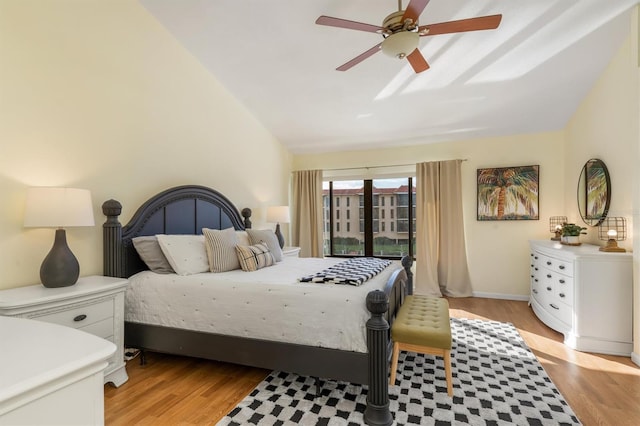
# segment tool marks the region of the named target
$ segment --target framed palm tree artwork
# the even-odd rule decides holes
[[[538,165],[524,166],[497,168],[489,168],[477,169],[477,221],[511,220],[539,220],[539,164]]]

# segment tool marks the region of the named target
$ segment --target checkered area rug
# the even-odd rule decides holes
[[[397,425],[580,425],[579,421],[573,412],[512,324],[489,321],[451,318],[453,339],[452,360],[454,395],[452,399],[447,395],[444,368],[441,358],[404,352],[400,354],[396,385],[390,387],[390,410]],[[272,372],[261,384],[217,425],[362,425],[368,387],[343,382],[323,381],[321,396],[316,396],[315,379],[282,372]]]

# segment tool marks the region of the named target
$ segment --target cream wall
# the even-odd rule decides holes
[[[102,272],[101,203],[114,197],[123,203],[122,223],[131,217],[136,207],[153,194],[174,185],[201,184],[217,188],[240,208],[249,207],[254,210],[254,225],[265,224],[265,206],[287,203],[292,158],[288,151],[235,99],[156,21],[136,2],[130,0],[86,1],[58,0],[54,2],[25,0],[1,0],[0,5],[0,187],[0,289],[39,282],[39,266],[53,243],[53,229],[23,229],[22,220],[26,187],[32,186],[69,186],[92,190],[96,224],[94,228],[72,228],[67,231],[69,244],[80,261],[81,275],[98,274]]]
[[[589,158],[600,158],[606,163],[611,178],[612,192],[609,216],[625,216],[629,222],[629,239],[620,245],[628,249],[634,249],[634,361],[640,365],[640,266],[640,240],[637,236],[640,231],[640,75],[638,48],[638,6],[629,20],[630,34],[599,80],[582,103],[567,127],[566,132],[566,152],[572,154],[566,155],[565,166],[566,198],[574,201],[567,205],[569,211],[576,212],[575,191],[581,167]],[[596,228],[589,228],[587,237],[589,241],[599,244]]]
[[[405,164],[461,158],[466,160],[462,166],[464,215],[468,260],[474,293],[485,296],[527,299],[529,292],[529,255],[527,241],[531,239],[550,238],[548,227],[549,216],[562,214],[564,210],[564,186],[563,152],[564,136],[563,132],[521,135],[437,144],[428,144],[384,150],[344,152],[330,154],[294,155],[294,169],[326,169]],[[476,220],[476,168],[516,166],[540,164],[540,221],[480,222]],[[376,170],[387,172],[385,167]]]
[[[575,222],[584,224],[579,216],[576,196],[578,181],[583,165],[591,158],[602,159],[607,166],[610,176],[612,189],[609,216],[622,216],[627,218],[630,232],[633,224],[634,192],[638,179],[637,171],[639,148],[638,116],[639,112],[637,52],[634,41],[637,36],[630,35],[626,40],[594,86],[583,101],[566,127],[565,188],[565,196],[567,200],[567,216]],[[596,227],[588,227],[586,236],[582,239],[595,244],[601,244]],[[633,234],[629,232],[629,239],[618,244],[629,249],[633,248]]]

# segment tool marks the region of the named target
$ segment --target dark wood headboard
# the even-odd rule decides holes
[[[161,234],[201,234],[203,227],[214,229],[224,229],[232,227],[240,231],[251,227],[251,210],[246,208],[240,213],[228,199],[217,191],[207,187],[194,185],[185,185],[166,190],[154,196],[140,206],[129,222],[123,227],[118,219],[123,207],[118,201],[112,199],[103,203],[102,210],[107,219],[103,226],[104,262],[104,275],[127,278],[136,273],[148,269],[137,253],[132,242],[133,237]]]

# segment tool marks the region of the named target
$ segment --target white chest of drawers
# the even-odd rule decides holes
[[[14,317],[27,318],[67,326],[84,331],[113,342],[117,348],[114,354],[108,359],[108,365],[104,371],[104,383],[111,382],[117,387],[128,380],[124,359],[124,294],[128,281],[124,279],[99,276],[80,277],[76,285],[59,288],[47,288],[39,284],[0,291],[0,315]]]
[[[572,348],[583,351],[630,356],[633,349],[632,330],[632,255],[628,253],[607,253],[599,251],[599,246],[587,244],[576,246],[562,245],[551,240],[530,241],[531,288],[530,305],[540,320],[550,327],[564,335],[564,343]]]

